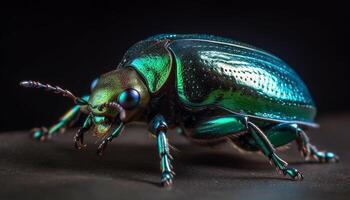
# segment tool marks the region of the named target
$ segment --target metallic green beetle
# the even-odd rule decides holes
[[[309,140],[303,129],[318,126],[314,121],[316,109],[312,99],[304,83],[290,67],[280,59],[260,49],[225,38],[207,35],[188,35],[164,34],[151,37],[143,41],[137,43],[127,51],[117,69],[101,76],[92,84],[91,95],[80,98],[75,96],[67,90],[33,81],[22,81],[20,86],[36,88],[41,88],[68,96],[78,104],[58,121],[60,122],[48,129],[42,128],[34,130],[34,138],[43,139],[51,136],[70,123],[80,111],[88,115],[85,122],[75,137],[75,146],[79,149],[86,146],[83,141],[84,133],[92,128],[96,136],[103,139],[98,148],[98,154],[102,155],[109,142],[119,135],[125,124],[137,121],[149,122],[149,131],[157,137],[158,151],[161,161],[161,181],[163,185],[171,185],[173,176],[169,146],[166,136],[168,128],[180,127],[184,135],[194,142],[213,145],[223,142],[229,142],[246,151],[261,151],[280,172],[296,180],[304,178],[299,171],[293,168],[287,168],[287,162],[283,161],[276,153],[276,149],[293,141],[297,142],[300,151],[307,161],[312,158],[320,162],[338,162],[338,158],[334,153],[318,151],[316,147],[310,144]]]

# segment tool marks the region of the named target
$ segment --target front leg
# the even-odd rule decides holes
[[[93,123],[92,120],[93,115],[92,117],[91,113],[86,119],[82,127],[79,129],[74,138],[74,145],[76,149],[81,149],[86,147],[86,144],[84,144],[84,134],[89,130]]]
[[[49,139],[54,135],[60,132],[64,132],[65,128],[70,125],[73,125],[79,115],[80,106],[76,105],[63,115],[56,124],[53,125],[49,128],[44,127],[38,128],[34,128],[32,131],[31,135],[34,139],[42,141]]]
[[[171,164],[172,157],[170,154],[168,141],[166,137],[166,135],[168,128],[167,124],[163,116],[161,115],[157,115],[150,121],[149,126],[149,131],[157,137],[157,142],[158,152],[160,159],[161,178],[161,182],[163,186],[171,186],[173,177],[176,174],[173,172],[173,168]]]
[[[107,147],[108,143],[112,141],[115,137],[119,136],[122,131],[124,127],[124,123],[122,122],[119,123],[119,124],[111,134],[101,142],[98,148],[97,153],[100,156],[102,156],[104,152]]]
[[[49,139],[54,135],[55,135],[60,132],[64,132],[66,127],[71,126],[77,121],[81,112],[80,111],[81,107],[80,105],[76,105],[65,113],[62,117],[60,117],[59,121],[50,127],[48,128],[44,127],[38,128],[34,128],[32,131],[31,135],[34,139],[42,141]],[[90,96],[83,96],[82,99],[87,101],[89,97]]]

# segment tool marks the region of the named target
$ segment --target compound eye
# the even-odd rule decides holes
[[[92,92],[95,88],[99,80],[98,78],[97,78],[93,80],[90,87],[90,88]]]
[[[138,91],[134,89],[130,88],[125,90],[119,95],[118,99],[118,103],[125,109],[128,110],[135,108],[139,103],[140,99],[140,95]]]

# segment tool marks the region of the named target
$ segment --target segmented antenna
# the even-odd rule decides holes
[[[52,92],[63,95],[63,96],[71,98],[75,103],[79,105],[84,105],[88,103],[84,100],[80,98],[75,96],[74,94],[69,91],[58,86],[53,86],[49,84],[44,84],[36,81],[32,81],[30,80],[28,81],[24,81],[20,82],[19,86],[26,88],[33,88],[44,89],[47,91]]]

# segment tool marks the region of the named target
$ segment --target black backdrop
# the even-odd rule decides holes
[[[349,45],[349,14],[344,5],[335,6],[325,5],[297,6],[283,5],[284,8],[241,6],[236,2],[220,4],[198,3],[192,2],[182,3],[165,1],[156,4],[145,6],[134,2],[128,5],[87,3],[72,6],[20,3],[2,6],[1,45],[1,130],[27,129],[33,126],[49,125],[72,104],[68,99],[39,91],[21,89],[17,86],[19,81],[25,79],[40,80],[65,87],[77,94],[86,94],[89,90],[90,81],[99,75],[111,70],[117,65],[123,54],[133,43],[158,33],[205,33],[224,36],[248,43],[269,51],[283,59],[295,69],[307,84],[322,115],[332,112],[349,112]]]

